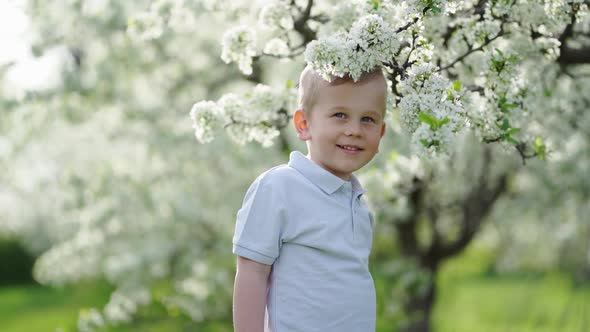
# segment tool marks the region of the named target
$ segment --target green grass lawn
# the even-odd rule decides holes
[[[590,332],[590,284],[582,285],[575,285],[571,278],[561,273],[531,274],[521,274],[499,277],[486,274],[486,258],[482,259],[481,254],[471,251],[446,263],[438,280],[440,286],[433,319],[436,332],[528,332]]]
[[[12,332],[22,332],[55,331],[57,327],[62,327],[66,331],[71,331],[75,324],[80,307],[104,304],[108,299],[110,289],[107,285],[100,283],[82,284],[75,287],[56,289],[34,285],[6,287],[0,288],[0,311],[1,331]]]
[[[565,274],[555,273],[541,275],[493,276],[486,274],[486,258],[480,253],[469,252],[446,263],[438,280],[439,291],[433,319],[435,332],[557,332],[590,332],[590,285],[576,286]],[[103,283],[92,283],[61,289],[54,289],[38,286],[17,286],[0,288],[0,331],[5,332],[28,332],[55,331],[59,326],[65,332],[74,332],[79,309],[94,306],[101,308],[108,299],[109,286]],[[163,319],[139,322],[132,327],[124,327],[107,330],[111,332],[136,331],[147,332],[182,331],[187,329],[180,320]],[[230,325],[222,325],[198,331],[226,331]],[[382,330],[390,332],[391,328]]]

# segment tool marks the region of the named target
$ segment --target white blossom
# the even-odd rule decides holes
[[[359,17],[361,13],[356,3],[351,1],[342,1],[337,4],[329,13],[325,13],[330,15],[330,20],[324,25],[322,25],[319,32],[320,38],[325,38],[332,34],[340,32],[344,32],[350,29],[351,23],[356,21]]]
[[[396,152],[392,152],[382,167],[373,169],[361,175],[361,180],[368,190],[369,200],[374,210],[378,211],[382,220],[391,220],[395,222],[402,222],[412,213],[412,209],[408,200],[407,194],[413,190],[414,183],[415,179],[424,179],[427,173],[422,160],[417,155],[407,156],[401,155]]]
[[[85,332],[93,332],[105,325],[104,319],[100,313],[96,308],[87,309],[81,310],[77,326],[80,331]]]
[[[294,24],[293,19],[290,12],[290,7],[286,3],[282,2],[271,2],[261,9],[259,16],[259,21],[260,25],[267,28],[276,29],[281,29],[288,30],[292,29]]]
[[[238,26],[226,32],[223,37],[222,44],[222,53],[221,57],[223,61],[227,63],[234,62],[238,63],[239,69],[246,75],[250,75],[252,72],[252,58],[257,54],[256,49],[256,37],[255,32],[253,29],[246,26]]]
[[[140,40],[150,40],[159,38],[163,34],[164,28],[164,22],[161,17],[155,13],[149,12],[144,12],[138,14],[132,18],[128,21],[127,32],[132,38],[136,38]]]
[[[430,128],[427,124],[422,123],[412,135],[411,143],[413,152],[420,156],[434,157],[435,156],[445,156],[454,143],[455,139],[455,135],[451,130],[450,126],[446,125],[435,131]]]
[[[220,98],[217,104],[220,111],[224,118],[222,122],[226,123],[243,122],[247,123],[254,122],[256,117],[255,112],[251,109],[249,107],[248,101],[243,98],[243,97],[233,93],[228,93]]]
[[[151,297],[150,293],[147,289],[139,287],[131,289],[120,289],[111,294],[110,300],[105,307],[104,312],[105,317],[110,321],[115,323],[130,322],[138,309],[139,306],[146,305],[151,301]]]
[[[453,143],[453,136],[463,128],[465,111],[461,101],[462,94],[460,86],[454,84],[436,72],[436,68],[433,64],[424,63],[409,69],[407,78],[400,82],[397,89],[402,96],[398,104],[400,119],[405,128],[412,134],[412,145],[421,155],[425,152],[448,151],[449,146]]]
[[[266,85],[258,84],[251,92],[241,95],[230,93],[223,96],[217,102],[203,101],[194,105],[190,115],[194,122],[195,135],[200,142],[205,143],[213,139],[215,132],[222,127],[226,128],[228,134],[233,141],[239,144],[244,144],[254,141],[261,143],[265,147],[272,145],[274,140],[280,133],[276,126],[285,125],[288,115],[289,106],[293,98],[293,89],[288,89],[283,91],[274,89]]]
[[[375,14],[363,16],[354,23],[348,33],[343,32],[309,43],[305,52],[305,59],[324,79],[330,80],[334,77],[342,77],[349,74],[355,81],[359,79],[362,73],[370,70],[389,60],[399,48],[399,43],[393,29],[379,16]]]
[[[290,50],[288,45],[287,44],[283,39],[279,38],[273,38],[267,42],[264,48],[264,53],[266,54],[278,56],[286,56],[290,54]]]
[[[214,139],[215,134],[221,127],[220,109],[218,108],[216,103],[207,101],[202,101],[194,104],[190,112],[190,116],[193,122],[193,127],[195,131],[195,136],[200,142],[205,143],[209,142]]]

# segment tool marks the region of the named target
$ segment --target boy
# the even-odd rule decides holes
[[[308,66],[301,74],[299,85],[299,108],[292,119],[299,138],[307,143],[308,156],[292,151],[288,165],[280,165],[260,175],[248,189],[242,207],[238,212],[232,250],[237,256],[237,271],[234,288],[234,305],[233,312],[235,332],[375,332],[376,304],[374,284],[368,269],[368,259],[372,244],[373,219],[361,196],[365,191],[352,173],[367,164],[376,154],[385,129],[384,119],[387,86],[380,68],[364,74],[356,84],[349,78],[336,78],[331,82],[325,81]]]

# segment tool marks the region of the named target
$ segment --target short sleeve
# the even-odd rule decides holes
[[[236,225],[233,240],[233,253],[237,255],[250,259],[263,264],[272,265],[278,256],[281,243],[281,237],[282,229],[285,219],[285,207],[279,194],[276,189],[277,186],[268,178],[268,174],[261,176],[251,185],[246,194],[241,208],[237,213]]]

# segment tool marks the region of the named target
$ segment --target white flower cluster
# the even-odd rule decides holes
[[[283,126],[288,117],[287,110],[290,109],[289,105],[292,101],[294,90],[290,89],[283,91],[277,90],[265,85],[258,84],[252,92],[241,96],[232,93],[224,95],[218,102],[202,101],[195,104],[190,113],[197,140],[203,143],[210,142],[221,128],[226,128],[229,135],[236,143],[243,144],[256,140],[264,146],[270,146],[279,134],[277,127]]]
[[[140,40],[150,40],[160,38],[168,26],[177,32],[190,32],[195,28],[196,22],[196,18],[193,11],[187,7],[184,0],[160,0],[151,3],[149,10],[139,13],[130,18],[128,24],[127,31],[131,36]]]
[[[180,309],[194,321],[202,321],[208,318],[206,313],[213,314],[220,311],[225,315],[225,310],[222,305],[218,305],[211,307],[212,300],[219,304],[218,300],[222,298],[231,298],[231,291],[227,291],[227,285],[232,283],[231,273],[226,269],[220,266],[214,266],[209,262],[197,262],[193,265],[191,273],[188,277],[174,282],[174,288],[176,291],[173,295],[165,296],[162,300],[163,304],[168,308],[173,309]],[[203,309],[207,306],[208,310]]]
[[[541,53],[543,53],[548,60],[553,61],[559,59],[561,42],[557,38],[549,37],[540,37],[534,40],[535,45]]]
[[[423,13],[427,6],[429,8],[426,14],[439,14],[441,13],[446,15],[453,14],[458,10],[462,9],[464,4],[463,1],[455,2],[457,1],[437,0],[431,0],[427,1],[423,0],[407,0],[403,1],[408,8],[410,12],[417,13]]]
[[[329,13],[325,13],[330,16],[330,20],[319,29],[318,33],[320,37],[326,37],[330,35],[338,32],[347,31],[350,27],[351,23],[356,21],[361,15],[361,14],[355,2],[349,1],[344,1],[339,3],[335,7],[331,8]]]
[[[412,151],[418,155],[422,156],[437,157],[446,157],[456,140],[455,133],[451,130],[450,126],[443,126],[437,130],[433,130],[429,124],[422,123],[413,134],[411,138],[411,143]]]
[[[363,72],[370,70],[386,61],[390,60],[400,47],[395,31],[383,18],[375,14],[363,16],[353,24],[349,32],[342,32],[326,38],[309,42],[305,52],[305,59],[324,79],[330,80],[334,77],[342,77],[349,74],[356,82]]]
[[[398,104],[402,124],[412,135],[412,140],[415,151],[421,154],[427,153],[431,154],[441,151],[446,151],[453,142],[456,132],[460,131],[464,125],[465,110],[461,100],[463,92],[459,83],[453,83],[436,72],[437,67],[428,63],[423,63],[409,68],[407,78],[398,83],[398,90],[402,97]]]
[[[250,75],[252,72],[252,59],[256,54],[256,35],[254,30],[246,26],[238,26],[226,32],[223,37],[222,44],[222,53],[221,57],[223,61],[227,63],[236,62],[238,65],[240,70],[246,75]]]
[[[377,15],[381,17],[392,26],[400,27],[412,20],[420,15],[416,13],[416,8],[409,8],[406,1],[401,2],[389,0],[377,1],[357,0],[341,1],[332,8],[323,13],[329,17],[329,21],[323,25],[319,27],[318,34],[319,38],[324,38],[335,33],[346,32],[350,30],[352,24],[362,17],[368,15]]]
[[[471,29],[465,30],[464,37],[473,47],[477,47],[484,43],[487,39],[495,37],[500,31],[500,27],[501,23],[496,20],[485,20],[481,21],[477,20]]]
[[[163,20],[161,16],[156,13],[150,11],[146,12],[139,13],[132,18],[128,19],[127,32],[131,37],[142,41],[156,39],[160,37],[163,34],[165,22]]]
[[[470,101],[469,106],[467,109],[472,128],[477,136],[480,140],[491,139],[499,136],[500,131],[496,124],[496,114],[489,111],[494,108],[494,107],[486,97],[481,95],[478,93],[472,93],[469,97]]]
[[[290,6],[283,2],[280,1],[276,2],[272,2],[268,4],[260,10],[259,17],[259,22],[261,26],[272,29],[277,29],[288,30],[292,29],[294,24],[292,16],[290,12]]]
[[[126,322],[130,322],[135,314],[139,307],[148,304],[151,300],[151,295],[148,289],[139,287],[134,289],[120,289],[111,294],[111,298],[105,307],[104,312],[105,317],[111,322],[119,323]]]
[[[283,39],[279,38],[274,38],[270,40],[266,43],[266,44],[263,51],[265,54],[277,56],[286,56],[290,54],[290,50],[288,45]]]
[[[508,51],[503,51],[496,49],[487,55],[487,70],[485,70],[484,99],[474,95],[468,115],[478,137],[485,140],[499,140],[514,144],[516,140],[511,135],[518,133],[521,119],[523,115],[523,101],[526,96],[526,83],[518,72],[518,56]]]
[[[544,9],[546,16],[557,26],[561,25],[558,23],[569,21],[569,14],[571,10],[570,5],[571,1],[565,0],[552,0],[550,1],[544,1]]]
[[[382,219],[396,221],[403,221],[412,212],[409,200],[408,195],[412,190],[414,178],[422,179],[426,176],[426,171],[421,159],[415,155],[408,157],[393,152],[382,167],[375,168],[361,175],[362,182],[370,189],[368,196],[373,209],[380,212]],[[380,193],[377,195],[372,195],[369,193]]]
[[[203,143],[207,143],[213,140],[215,134],[220,128],[220,121],[221,123],[220,115],[221,113],[219,108],[216,103],[209,101],[202,101],[195,104],[191,110],[190,115],[193,122],[193,128],[195,131],[195,136],[197,140]]]
[[[93,332],[103,327],[105,323],[104,319],[100,313],[96,308],[90,308],[92,309],[81,310],[79,317],[77,326],[80,331],[85,332]]]

